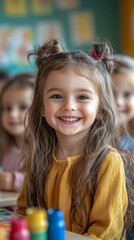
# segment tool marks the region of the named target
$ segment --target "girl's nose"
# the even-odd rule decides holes
[[[65,111],[69,111],[67,112],[72,111],[76,111],[77,109],[77,107],[75,103],[71,101],[66,101],[64,105],[63,106],[63,110]]]
[[[19,116],[18,115],[18,110],[14,108],[10,111],[10,116],[13,117]]]

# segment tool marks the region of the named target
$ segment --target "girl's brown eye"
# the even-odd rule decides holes
[[[124,92],[123,96],[125,97],[123,98],[129,98],[132,94],[129,92]]]
[[[5,107],[4,106],[2,110],[8,112],[10,112],[12,108],[9,106]]]
[[[56,94],[52,96],[51,97],[51,98],[56,99],[61,99],[63,97],[60,95]]]
[[[21,109],[19,110],[25,110],[29,108],[25,105],[21,105],[19,108]]]
[[[88,97],[83,95],[82,95],[77,98],[83,100],[88,99]]]

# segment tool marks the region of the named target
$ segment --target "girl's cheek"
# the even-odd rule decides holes
[[[128,108],[130,109],[134,109],[134,98],[129,101],[128,102]]]
[[[3,125],[5,121],[5,116],[2,114],[1,122],[2,124]]]
[[[128,109],[130,111],[128,112],[133,112],[134,114],[134,105],[130,105]]]
[[[24,113],[23,111],[22,118],[23,119],[25,119],[27,116],[27,111],[25,111]]]
[[[49,104],[45,106],[45,114],[49,114],[50,115],[54,114],[57,110],[56,106],[50,103]]]
[[[54,112],[53,108],[48,108],[50,109],[46,109],[45,112],[45,116],[48,116],[49,117],[53,115],[54,113]]]

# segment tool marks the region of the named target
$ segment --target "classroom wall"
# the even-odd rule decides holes
[[[129,5],[127,0],[122,0],[121,3],[121,9],[120,7],[121,15],[121,51],[125,54],[134,57],[134,0],[129,0]]]
[[[89,42],[98,40],[98,39],[110,41],[116,53],[120,51],[120,39],[119,16],[119,0],[114,0],[110,1],[104,0],[36,0],[0,0],[0,69],[5,69],[12,74],[22,71],[30,71],[35,69],[34,66],[29,64],[26,57],[28,52],[52,37],[57,37],[61,39],[66,43],[66,47],[70,50],[81,49],[86,49],[90,48]]]

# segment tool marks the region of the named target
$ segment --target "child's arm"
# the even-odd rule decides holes
[[[94,203],[90,213],[89,220],[91,224],[86,234],[84,235],[100,239],[117,240],[121,238],[121,234],[123,230],[124,224],[124,217],[127,207],[128,202],[126,189],[125,176],[123,162],[119,154],[111,152],[107,155],[103,162],[98,175],[98,183],[94,199]]]
[[[9,190],[13,191],[14,189],[14,174],[10,172],[8,172],[0,171],[0,189],[5,190]]]
[[[24,178],[24,174],[20,172],[13,172],[15,173],[0,171],[0,189],[5,190],[9,190],[13,191],[20,192],[21,189],[23,185]]]
[[[14,191],[19,192],[21,191],[23,185],[24,179],[24,173],[20,172],[14,172]]]

